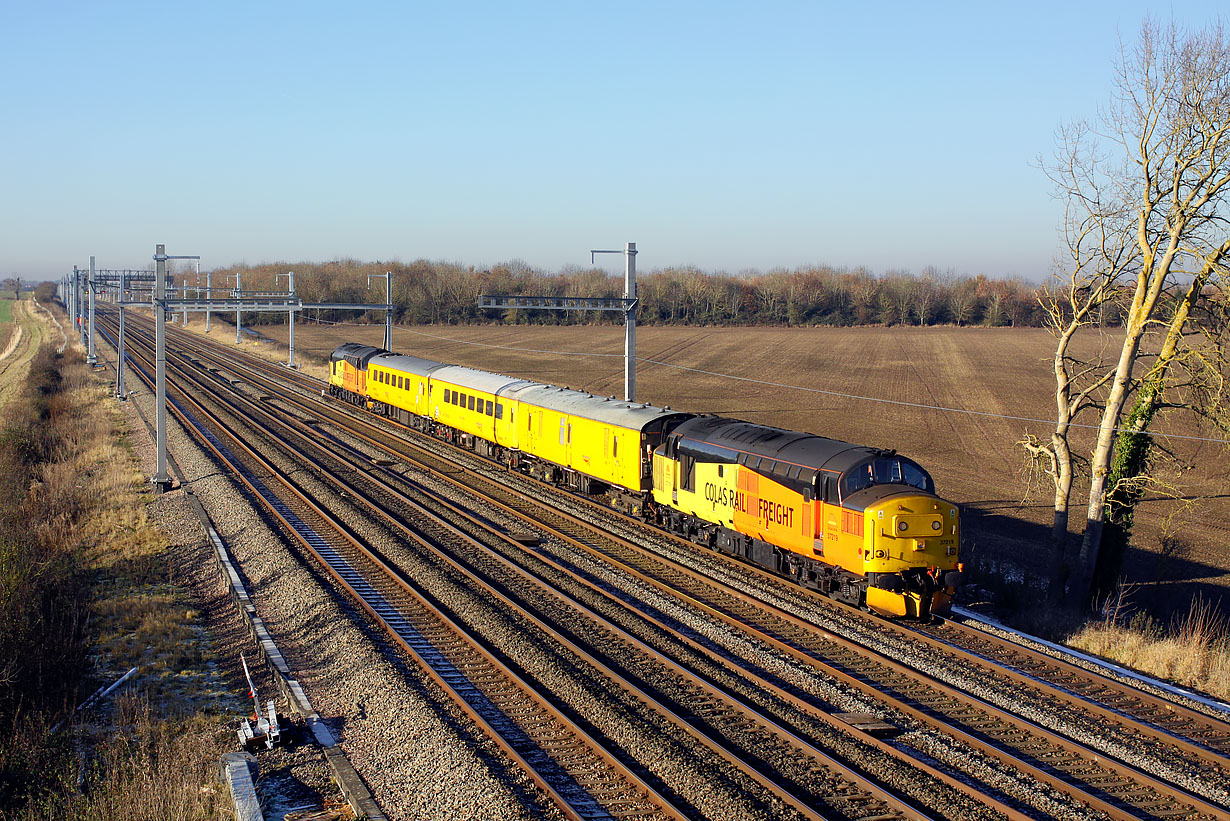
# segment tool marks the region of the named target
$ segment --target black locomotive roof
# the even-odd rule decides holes
[[[338,346],[331,356],[331,361],[343,359],[355,368],[366,369],[367,362],[375,355],[388,352],[382,348],[350,342]]]
[[[814,471],[823,470],[840,473],[872,456],[886,452],[875,449],[814,435],[717,416],[703,416],[686,421],[675,428],[674,433],[681,435],[679,447],[682,452],[695,451],[695,455],[722,456],[741,463],[755,457],[767,458],[780,463],[782,467],[795,466]]]

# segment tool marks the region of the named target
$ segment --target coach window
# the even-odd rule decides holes
[[[489,401],[485,401],[485,415],[490,416],[494,416],[494,402],[487,400]]]
[[[494,417],[498,420],[503,418],[503,404],[498,402],[495,404],[495,408]]]
[[[402,376],[398,376],[396,379],[396,386],[399,390],[403,388],[404,381]]]
[[[451,403],[451,389],[445,389],[444,400],[446,404]]]
[[[467,397],[467,406],[469,410],[473,411],[475,408],[475,396],[471,395]]]

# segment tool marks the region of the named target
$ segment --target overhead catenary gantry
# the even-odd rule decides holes
[[[155,384],[157,469],[151,481],[157,492],[165,492],[173,486],[167,471],[166,438],[166,351],[165,322],[176,311],[203,311],[236,310],[237,344],[240,340],[239,320],[241,311],[288,313],[291,326],[289,366],[296,367],[294,357],[293,324],[295,312],[309,309],[370,311],[383,310],[390,316],[393,304],[339,303],[305,303],[296,295],[293,273],[282,274],[290,279],[288,292],[244,291],[239,287],[241,281],[236,273],[236,288],[226,290],[227,297],[214,299],[208,283],[205,298],[200,297],[198,261],[198,288],[192,289],[188,284],[176,289],[167,273],[167,261],[181,259],[200,260],[199,256],[166,255],[164,245],[156,245],[154,271],[97,269],[92,256],[89,274],[74,265],[71,284],[67,278],[61,283],[71,305],[69,312],[82,334],[82,342],[93,356],[94,346],[94,293],[114,288],[115,302],[119,309],[119,328],[116,394],[119,399],[126,398],[123,373],[124,353],[124,307],[153,307],[155,323]],[[90,293],[88,331],[81,313],[81,287],[87,287]],[[189,290],[195,290],[196,297],[188,297]],[[177,290],[182,296],[171,296]]]
[[[635,326],[637,299],[635,259],[637,254],[636,242],[627,242],[624,250],[591,250],[591,263],[597,254],[624,254],[626,259],[625,274],[625,292],[623,298],[599,297],[550,297],[534,296],[480,295],[477,300],[479,308],[548,310],[561,311],[621,311],[625,318],[625,363],[624,400],[630,402],[635,402]]]

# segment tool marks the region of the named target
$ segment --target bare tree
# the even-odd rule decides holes
[[[1066,562],[1070,500],[1078,463],[1070,442],[1072,427],[1083,413],[1099,408],[1098,397],[1114,373],[1100,360],[1087,360],[1075,355],[1072,344],[1079,330],[1099,324],[1103,306],[1136,262],[1135,246],[1130,235],[1121,190],[1104,174],[1096,147],[1083,124],[1060,130],[1060,148],[1054,164],[1046,169],[1066,206],[1064,226],[1065,254],[1055,286],[1043,290],[1039,298],[1048,328],[1058,341],[1052,363],[1055,380],[1056,425],[1046,441],[1030,434],[1021,443],[1032,461],[1033,469],[1049,478],[1054,488],[1054,509],[1050,549],[1050,596],[1054,604],[1063,600],[1070,571]]]
[[[1070,148],[1050,171],[1052,179],[1076,181],[1067,192],[1070,207],[1098,226],[1093,236],[1108,238],[1110,252],[1091,249],[1095,279],[1123,289],[1128,299],[1122,346],[1114,366],[1092,380],[1107,385],[1090,466],[1090,486],[1086,524],[1069,595],[1073,601],[1086,601],[1102,542],[1109,494],[1113,492],[1111,463],[1124,409],[1143,384],[1135,372],[1140,357],[1164,352],[1146,348],[1154,339],[1145,335],[1151,328],[1175,329],[1181,339],[1189,315],[1182,311],[1188,289],[1217,269],[1230,248],[1225,210],[1230,189],[1230,46],[1220,23],[1193,33],[1145,21],[1136,48],[1121,47],[1116,79],[1116,96],[1097,128],[1081,125],[1065,131]],[[1151,372],[1160,401],[1168,368],[1158,373],[1155,366]],[[1105,137],[1117,154],[1101,154],[1096,137]],[[1116,248],[1124,237],[1129,239],[1121,253]]]

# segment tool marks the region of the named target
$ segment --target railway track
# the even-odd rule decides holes
[[[675,739],[674,767],[692,757],[699,760],[690,766],[704,772],[715,794],[724,769],[748,809],[778,805],[791,811],[784,817],[909,818],[930,817],[780,729],[751,709],[728,698],[644,646],[640,665],[654,668],[633,680],[627,672],[629,650],[636,642],[594,614],[574,609],[586,622],[571,629],[571,639],[564,640],[559,612],[550,614],[551,623],[536,620],[525,603],[513,606],[507,620],[533,620],[543,636],[565,642],[573,657],[566,660],[568,667],[590,667],[598,672],[589,689],[602,693],[615,683],[627,702],[638,702],[651,713],[637,717],[642,726],[659,725],[654,732]],[[363,555],[358,561],[352,558],[330,573],[356,595],[361,591],[365,609],[387,621],[403,618],[407,608],[395,607],[390,619],[393,596],[387,593],[375,598],[363,585],[376,586],[370,580],[356,584],[351,577],[362,560],[377,564],[387,576],[391,570],[353,535],[346,540]],[[303,512],[291,515],[273,501],[269,506],[317,557],[343,552],[302,531]],[[259,407],[259,401],[239,400],[248,406],[244,421],[247,437],[258,431],[275,436],[270,427],[282,423]],[[485,589],[508,602],[515,595],[524,602],[528,594],[507,588],[497,593],[489,582],[472,576],[464,587],[470,591]],[[298,498],[320,515],[321,501],[299,483],[284,479]],[[268,494],[251,471],[240,471],[249,487],[265,500]],[[350,494],[352,502],[362,494],[353,486],[334,478],[336,489]],[[328,469],[316,458],[312,466],[334,477],[348,471],[347,467]],[[772,746],[779,762],[774,769],[764,765],[765,750]],[[292,446],[302,460],[312,445],[307,439]],[[240,438],[215,416],[214,420],[237,445]],[[622,797],[603,805],[630,806],[631,799]],[[405,537],[426,545],[414,531],[403,528]],[[349,527],[340,521],[331,522],[335,531],[345,533]],[[275,466],[258,459],[267,474],[277,474]],[[550,595],[549,588],[537,582],[537,596]],[[397,523],[405,514],[386,512],[388,520]],[[482,605],[471,601],[460,609],[470,612]],[[659,813],[672,817],[663,802],[658,801]],[[206,407],[194,400],[197,414],[206,414]],[[208,379],[196,383],[200,389],[212,389]],[[632,814],[646,814],[646,806],[635,806]],[[242,447],[250,458],[259,458],[249,446]],[[742,733],[743,749],[731,739]],[[659,677],[656,685],[648,684],[648,674]],[[453,564],[454,574],[469,572]],[[707,818],[711,812],[699,807],[699,814]],[[673,675],[662,680],[664,668]],[[334,569],[336,557],[326,563]],[[663,720],[670,726],[664,734]]]
[[[171,399],[174,414],[205,441],[206,445],[266,507],[297,543],[315,559],[321,571],[338,584],[472,721],[547,794],[565,818],[684,817],[603,749],[599,744],[478,643],[451,618],[353,536],[307,490],[285,479],[285,472],[246,443],[250,430],[241,433],[204,403],[181,393]],[[135,363],[142,380],[148,384],[153,362]],[[218,399],[217,390],[206,392]],[[270,485],[282,483],[278,492]]]
[[[536,529],[622,575],[622,582],[608,583],[604,595],[618,598],[619,584],[645,586],[659,596],[683,597],[742,641],[765,647],[820,682],[838,682],[847,694],[856,693],[903,733],[891,742],[872,739],[863,743],[913,759],[913,767],[953,794],[982,795],[1000,815],[1058,814],[1075,805],[1115,818],[1180,817],[1224,817],[1220,806],[1197,792],[1218,795],[1224,789],[1225,757],[1216,723],[1202,736],[1198,725],[1163,725],[1160,716],[1135,718],[1131,701],[1120,698],[1109,714],[1140,726],[1130,731],[1168,749],[1148,752],[1155,758],[1173,758],[1169,768],[1189,768],[1187,780],[1198,787],[1194,793],[1164,777],[1147,773],[1046,726],[933,677],[923,675],[883,653],[884,646],[923,641],[955,658],[951,666],[976,666],[982,670],[972,689],[1003,691],[1004,670],[1020,665],[1003,658],[1004,648],[963,649],[955,630],[939,628],[927,636],[880,620],[865,621],[852,611],[833,611],[829,604],[753,569],[706,553],[707,571],[700,575],[680,561],[666,561],[639,543],[666,539],[660,533],[645,539],[638,524],[626,520],[614,527],[610,511],[596,511],[573,497],[563,497],[581,515],[565,518],[553,510],[561,498],[552,492],[552,507],[530,499],[524,488],[532,484],[517,476],[519,491],[493,487],[490,479],[501,471],[481,462],[478,473],[463,482],[490,497],[504,496],[504,515],[519,517],[523,527]],[[453,482],[464,474],[434,443],[430,455],[364,419],[353,423],[347,410],[303,396],[321,384],[279,369],[276,378],[260,375],[262,366],[228,359],[214,363],[274,394],[284,414],[327,420],[401,460],[412,460]],[[709,680],[742,676],[780,701],[766,710],[788,711],[782,705],[795,698],[785,729],[796,734],[810,722],[824,724],[835,734],[845,732],[831,716],[833,705],[798,684],[780,685],[782,674],[680,628],[677,619],[656,622],[655,631],[680,634],[693,658],[724,666]],[[1047,682],[1044,667],[1011,679],[1010,688],[1045,689],[1044,699],[1084,691],[1082,705],[1097,705],[1098,690],[1073,681],[1055,686]],[[932,763],[939,743],[975,751],[991,772],[982,783],[953,764]],[[856,622],[880,655],[833,631],[818,630],[814,622],[832,619],[839,612],[843,623]],[[750,589],[740,592],[713,583],[715,571]],[[287,376],[299,385],[299,396],[279,392]],[[804,611],[825,611],[820,619],[799,617],[800,600]],[[627,530],[625,539],[612,538],[602,530]],[[555,586],[568,573],[579,576],[575,570],[556,570]],[[642,615],[653,607],[643,602],[633,607]],[[592,521],[599,516],[608,524],[596,530]],[[674,544],[677,555],[696,552]],[[560,569],[568,563],[563,556],[554,560]],[[1202,721],[1184,713],[1184,722]],[[961,803],[949,795],[948,806]],[[1004,785],[1005,776],[1019,786]]]

